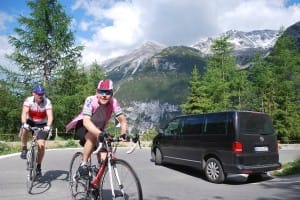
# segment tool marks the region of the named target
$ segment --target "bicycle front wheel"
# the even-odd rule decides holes
[[[141,185],[137,175],[131,166],[124,160],[116,159],[111,162],[112,167],[111,170],[111,175],[108,167],[103,175],[99,186],[100,200],[118,199],[131,200],[142,200],[143,198]]]
[[[31,193],[33,186],[34,181],[36,176],[37,156],[37,148],[35,147],[31,147],[27,154],[27,167],[28,171],[27,180],[27,192],[30,193]]]
[[[82,161],[83,153],[81,152],[76,152],[73,156],[70,163],[69,174],[69,182],[71,193],[72,199],[78,200],[82,199],[87,199],[88,193],[87,194],[88,183],[89,185],[88,180],[82,179],[79,176],[78,169]]]

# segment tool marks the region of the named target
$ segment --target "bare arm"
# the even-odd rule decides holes
[[[53,121],[53,114],[52,109],[49,109],[46,111],[48,120],[47,121],[47,126],[51,126]]]
[[[122,114],[117,117],[117,118],[120,124],[120,128],[121,134],[123,134],[127,133],[127,122],[126,118],[124,114]]]
[[[21,116],[21,122],[22,124],[26,123],[27,119],[27,114],[29,111],[29,107],[25,106],[23,106]]]
[[[98,134],[101,132],[100,129],[97,128],[91,120],[91,117],[87,115],[84,115],[83,118],[83,123],[84,127],[88,130],[88,132],[92,133],[94,136],[98,137]]]

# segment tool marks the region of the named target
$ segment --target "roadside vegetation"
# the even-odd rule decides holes
[[[300,156],[299,158],[292,162],[284,163],[282,167],[282,170],[279,170],[274,173],[275,176],[284,176],[296,174],[300,174]]]

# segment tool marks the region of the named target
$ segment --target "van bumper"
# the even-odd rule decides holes
[[[281,169],[282,166],[281,163],[277,163],[275,164],[254,165],[252,166],[240,165],[223,165],[225,173],[243,174],[263,173],[270,171],[278,170]]]

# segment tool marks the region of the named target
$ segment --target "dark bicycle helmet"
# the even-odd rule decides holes
[[[32,91],[37,94],[41,95],[45,94],[45,91],[43,87],[39,85],[38,85],[34,86],[34,87]]]

